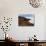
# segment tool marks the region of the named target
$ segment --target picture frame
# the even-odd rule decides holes
[[[34,26],[35,24],[35,18],[34,14],[19,14],[18,19],[18,26]]]

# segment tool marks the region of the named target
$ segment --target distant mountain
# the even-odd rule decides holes
[[[25,21],[29,21],[30,19],[27,18],[22,16],[19,16],[19,18],[25,20]]]

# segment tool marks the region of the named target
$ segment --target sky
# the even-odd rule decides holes
[[[32,14],[21,14],[18,16],[22,16],[26,18],[30,19],[34,18],[34,15]]]

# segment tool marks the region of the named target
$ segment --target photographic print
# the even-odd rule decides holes
[[[21,26],[34,26],[35,20],[35,18],[33,14],[20,14],[18,17],[18,25]]]

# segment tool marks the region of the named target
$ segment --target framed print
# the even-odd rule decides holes
[[[18,17],[18,25],[21,26],[34,26],[35,20],[35,16],[32,14],[20,14]]]

